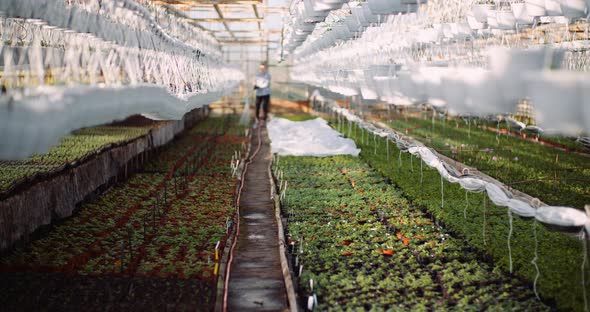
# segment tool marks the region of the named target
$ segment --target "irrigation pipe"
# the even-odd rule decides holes
[[[226,269],[224,288],[223,303],[222,311],[227,312],[228,291],[230,275],[231,271],[231,265],[233,258],[234,251],[238,241],[240,225],[240,199],[247,171],[249,166],[260,150],[262,142],[260,137],[261,133],[261,128],[262,127],[258,126],[257,136],[258,140],[257,147],[251,156],[245,164],[241,179],[240,186],[237,196],[236,203],[236,214],[237,218],[236,223],[236,233],[229,253],[229,257]]]

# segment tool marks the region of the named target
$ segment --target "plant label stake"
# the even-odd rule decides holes
[[[286,192],[288,184],[288,181],[285,181],[284,188],[284,190],[282,191],[280,199],[283,200],[284,200],[286,196]]]
[[[312,295],[311,294],[308,298],[307,304],[307,308],[309,311],[313,311],[314,305],[314,299]]]
[[[219,251],[220,241],[217,241],[216,245],[215,246],[215,260],[218,261],[219,259]]]

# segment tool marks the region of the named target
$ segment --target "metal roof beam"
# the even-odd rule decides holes
[[[190,5],[244,5],[263,4],[263,0],[204,0],[157,0],[153,2],[157,4]]]
[[[222,19],[224,18],[223,14],[219,8],[219,7],[217,4],[213,5],[213,6],[220,19]],[[227,22],[223,21],[225,28],[229,33],[230,31],[231,36],[235,39],[236,39],[236,37],[228,25]]]
[[[256,18],[260,18],[260,16],[256,5],[252,5],[253,10]],[[258,24],[258,29],[261,31],[262,30],[261,25],[261,21],[260,21],[256,24]]]
[[[264,20],[260,18],[190,18],[191,21],[196,22],[247,22],[245,23],[252,22],[260,22]]]
[[[281,33],[281,30],[233,30],[232,32],[237,34],[238,33],[255,33],[274,34]],[[211,33],[220,33],[227,32],[226,30],[210,30]]]
[[[219,40],[220,43],[226,45],[232,45],[236,44],[251,45],[249,44],[258,45],[266,45],[269,43],[280,43],[279,41],[261,40],[228,40],[222,41],[224,40]]]

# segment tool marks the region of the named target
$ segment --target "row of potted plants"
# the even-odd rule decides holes
[[[42,155],[38,154],[32,155],[29,159],[18,161],[0,161],[0,192],[11,186],[15,182],[29,176],[54,170],[67,163],[83,158],[89,154],[109,145],[127,141],[137,138],[148,133],[151,127],[131,127],[109,126],[97,126],[99,127],[86,128],[73,132],[72,134],[63,138],[58,145],[49,150],[47,153]]]
[[[547,308],[535,298],[533,291],[521,282],[478,258],[476,253],[465,243],[451,235],[415,206],[374,170],[357,158],[346,156],[336,156],[328,158],[294,157],[280,157],[280,168],[288,185],[282,211],[288,218],[286,233],[293,265],[303,303],[323,310],[336,307],[378,310],[393,309],[407,310],[414,309],[515,309],[543,310]]]
[[[226,221],[233,216],[233,195],[235,183],[230,166],[236,151],[242,149],[245,142],[243,127],[237,126],[228,132],[229,123],[220,117],[199,124],[182,137],[160,151],[158,156],[151,163],[164,171],[136,174],[127,181],[114,187],[98,199],[83,205],[76,215],[56,227],[45,237],[1,259],[0,270],[13,272],[56,271],[95,275],[114,274],[205,279],[212,282],[215,263],[219,260],[214,258],[215,247],[222,248],[226,235]],[[184,171],[190,161],[194,161],[188,172]],[[179,190],[175,190],[174,179],[183,180],[177,182]],[[208,151],[198,157],[194,156],[203,150]],[[184,159],[185,163],[179,163],[178,159]]]
[[[582,209],[584,205],[590,202],[590,193],[587,189],[586,181],[590,180],[590,169],[588,165],[587,156],[568,152],[548,146],[526,141],[509,135],[496,133],[488,130],[491,125],[484,121],[471,120],[471,125],[458,118],[446,120],[428,120],[421,118],[409,117],[390,120],[386,124],[399,131],[404,132],[425,143],[444,155],[460,161],[468,166],[473,167],[511,186],[532,196],[536,197],[549,204],[570,206]],[[501,130],[506,131],[504,124]]]
[[[233,153],[240,148],[240,143],[217,145],[207,166],[199,170],[198,176],[189,183],[189,193],[184,197],[174,202],[167,213],[165,223],[158,229],[158,233],[151,243],[146,246],[145,254],[138,264],[137,273],[141,275],[166,277],[171,276],[177,276],[183,278],[213,279],[217,273],[215,266],[218,261],[215,257],[221,255],[227,237],[228,223],[234,213],[233,201],[234,197],[235,184],[229,164]]]
[[[362,151],[360,156],[381,174],[394,183],[415,206],[420,207],[448,230],[460,236],[471,246],[483,254],[498,267],[508,271],[512,268],[513,274],[531,282],[544,302],[554,302],[559,309],[579,311],[583,310],[587,288],[590,289],[590,282],[586,277],[590,272],[588,264],[584,261],[585,241],[562,233],[537,223],[532,219],[511,216],[505,208],[495,206],[487,199],[487,194],[476,194],[467,192],[459,186],[442,180],[438,172],[422,164],[420,159],[402,152],[393,144],[387,144],[383,138],[369,136],[359,128],[353,126],[351,131],[342,127],[343,133],[352,137]],[[541,170],[548,170],[533,162],[542,160],[535,155],[543,152],[536,151],[536,147],[525,144],[522,148],[524,156],[519,156],[519,161],[532,163]],[[561,200],[579,201],[578,194]],[[439,132],[456,127],[454,123],[444,130],[435,127]],[[461,140],[467,140],[470,136],[464,133]],[[509,138],[498,137],[501,142]],[[539,197],[550,202],[550,198]],[[481,133],[482,137],[486,137],[485,133]],[[517,172],[517,168],[509,172]]]

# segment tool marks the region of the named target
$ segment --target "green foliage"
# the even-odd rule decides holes
[[[507,241],[510,226],[506,208],[496,206],[489,202],[485,194],[466,193],[460,186],[444,181],[444,208],[442,204],[441,179],[437,171],[421,164],[420,159],[407,153],[400,153],[394,144],[389,144],[389,154],[386,142],[380,138],[373,140],[372,135],[369,140],[359,128],[353,127],[350,134],[362,151],[360,156],[398,187],[413,204],[423,208],[445,224],[447,228],[461,237],[470,245],[493,258],[495,265],[505,270],[509,269],[509,253]],[[514,275],[528,280],[532,285],[536,275],[535,267],[531,264],[536,246],[538,251],[538,265],[541,273],[537,287],[539,293],[544,300],[555,300],[558,309],[581,311],[584,307],[581,266],[583,261],[582,250],[582,242],[576,238],[549,229],[533,220],[514,216],[511,246]],[[540,151],[546,148],[527,143],[519,147],[526,156],[520,157],[518,169],[510,169],[510,175],[529,170],[548,170],[543,167],[545,154]],[[555,194],[559,203],[579,203],[587,202],[584,196],[576,195],[581,193],[556,193],[543,186],[536,190],[539,198],[546,200],[542,193]],[[451,140],[455,146],[468,138],[465,133],[459,138],[440,138],[441,142]],[[585,269],[586,290],[590,290],[590,264]],[[472,128],[471,140],[486,140],[484,134],[478,139]],[[575,161],[566,161],[564,156],[563,166],[575,166]],[[450,134],[435,127],[441,132],[442,137]],[[429,144],[438,144],[434,138]],[[499,140],[509,141],[509,138],[503,137]],[[376,152],[374,142],[378,142]],[[553,149],[549,149],[553,153],[559,153]],[[582,175],[588,174],[583,170]]]
[[[313,278],[321,310],[336,309],[381,311],[386,310],[471,310],[494,309],[547,310],[545,306],[536,300],[531,290],[516,279],[479,260],[468,244],[450,235],[441,227],[435,224],[427,215],[406,199],[402,193],[359,159],[347,156],[337,156],[326,158],[300,157],[281,157],[279,163],[289,184],[286,198],[283,202],[283,212],[288,218],[287,232],[289,241],[295,249],[293,254],[304,267],[302,276],[298,278],[303,299],[311,292],[308,281]]]
[[[76,214],[51,230],[48,235],[0,259],[0,270],[8,271],[19,270],[30,271],[45,270],[92,275],[119,274],[122,268],[127,274],[155,277],[170,277],[200,279],[212,281],[215,264],[214,250],[216,242],[220,240],[222,249],[226,239],[226,221],[234,216],[233,200],[236,182],[230,171],[230,162],[235,151],[240,149],[245,141],[243,127],[230,125],[234,118],[228,124],[221,118],[213,118],[201,123],[161,149],[148,166],[163,171],[135,174],[126,181],[112,188],[96,200],[84,204]],[[185,169],[185,163],[194,160],[197,165],[187,178],[188,190],[176,189],[174,179],[168,173],[173,172],[178,164]],[[163,182],[166,178],[166,205],[163,199]],[[160,212],[153,210],[157,202],[160,206]],[[135,263],[135,268],[131,267],[130,263]]]
[[[408,118],[392,120],[386,123],[393,128],[411,135],[444,155],[476,168],[512,187],[552,205],[560,205],[576,207],[582,209],[584,205],[590,203],[590,156],[572,153],[521,139],[504,134],[497,134],[488,128],[496,129],[497,125],[486,124],[481,121],[470,125],[460,119],[440,120],[436,118],[433,125],[432,119]],[[563,144],[567,139],[555,136],[546,138]],[[577,149],[585,149],[581,144],[577,144]],[[501,130],[506,125],[500,124]]]
[[[24,161],[0,161],[0,192],[8,188],[15,182],[32,175],[44,173],[55,170],[61,166],[81,159],[92,153],[97,151],[109,145],[125,142],[139,137],[145,135],[149,132],[150,127],[127,127],[97,126],[99,127],[86,128],[73,132],[71,135],[64,137],[58,145],[52,148],[45,154],[41,155],[37,154]]]
[[[316,119],[317,117],[306,114],[300,114],[296,115],[290,114],[286,114],[288,115],[282,115],[278,117],[282,118],[287,119],[291,121],[304,121]]]

